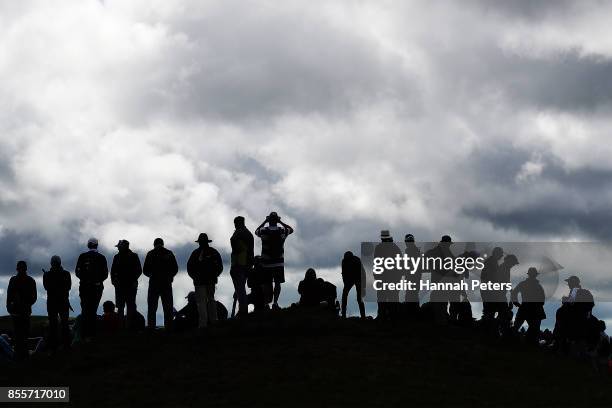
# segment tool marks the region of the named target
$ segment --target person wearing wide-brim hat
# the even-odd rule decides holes
[[[541,322],[546,316],[544,309],[545,297],[545,292],[537,277],[539,274],[535,267],[530,267],[527,273],[528,277],[511,290],[511,298],[512,304],[518,308],[514,323],[514,329],[517,333],[523,324],[527,321],[528,327],[526,339],[529,344],[538,344]],[[521,302],[519,304],[519,294],[521,298]]]
[[[200,233],[196,241],[200,246],[192,252],[187,264],[187,270],[188,274],[193,280],[198,311],[199,321],[198,327],[201,329],[208,327],[209,323],[213,323],[217,321],[217,315],[216,304],[214,296],[216,283],[218,282],[218,277],[223,270],[223,263],[219,252],[208,244],[212,242],[206,233]]]

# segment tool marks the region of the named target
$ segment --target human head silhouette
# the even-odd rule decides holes
[[[57,255],[55,255],[51,257],[50,264],[52,268],[57,268],[61,267],[61,258]]]
[[[268,215],[267,219],[270,225],[276,225],[280,219],[280,218],[277,213],[273,211]]]
[[[97,249],[98,247],[98,240],[95,238],[93,237],[88,240],[87,245],[88,249]]]
[[[500,247],[496,247],[492,250],[491,257],[498,260],[502,258],[504,253],[503,254],[503,249]]]
[[[570,289],[579,288],[580,286],[580,279],[576,276],[570,276],[569,278],[565,279]]]
[[[125,240],[119,240],[116,246],[120,252],[129,249],[130,244],[129,241]]]
[[[115,305],[112,301],[108,300],[103,303],[103,311],[105,314],[109,313],[113,313],[115,310]]]
[[[441,238],[440,243],[440,247],[445,248],[449,248],[452,243],[452,240],[450,236],[448,235],[443,235]]]
[[[200,244],[201,247],[208,247],[210,242],[214,242],[213,241],[209,239],[207,234],[205,233],[200,233],[196,242]]]
[[[245,226],[245,218],[242,216],[237,216],[234,218],[234,222],[235,228],[241,228]]]
[[[389,230],[381,230],[380,236],[381,242],[393,242],[393,238],[392,237]]]
[[[350,251],[346,251],[344,254],[344,259],[351,259],[349,258],[353,257],[353,253]]]
[[[154,241],[153,246],[154,244],[154,248],[164,247],[164,242],[162,238],[156,238]]]
[[[305,274],[305,279],[308,280],[312,280],[316,279],[316,273],[314,269],[312,268],[308,268]]]
[[[16,265],[16,270],[18,274],[25,274],[27,271],[27,264],[25,261],[21,260],[22,261],[18,261]]]

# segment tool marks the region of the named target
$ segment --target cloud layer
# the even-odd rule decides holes
[[[97,236],[108,253],[119,238],[126,238],[143,254],[156,236],[163,236],[170,247],[186,252],[199,231],[207,231],[219,249],[228,252],[233,216],[242,213],[253,228],[273,209],[296,228],[296,235],[287,242],[287,260],[297,272],[310,265],[333,269],[345,249],[358,249],[359,242],[376,239],[379,229],[390,228],[396,237],[412,231],[420,240],[434,240],[446,232],[458,240],[526,240],[609,239],[611,176],[612,43],[605,4],[597,2],[516,2],[506,5],[478,1],[413,3],[373,2],[287,2],[189,1],[93,1],[10,2],[0,5],[0,235],[2,274],[10,274],[18,257],[42,266],[53,253],[61,253],[69,264],[90,235]]]

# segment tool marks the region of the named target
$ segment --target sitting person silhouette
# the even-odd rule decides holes
[[[300,299],[299,304],[303,306],[315,306],[319,304],[320,300],[320,288],[319,290],[320,283],[318,282],[315,270],[312,268],[310,268],[306,271],[304,280],[301,281],[298,286],[298,292],[300,295]]]
[[[102,332],[108,334],[114,334],[122,328],[123,324],[123,320],[120,315],[116,312],[115,308],[115,304],[111,301],[105,301],[103,304],[103,315],[101,319],[101,324]]]

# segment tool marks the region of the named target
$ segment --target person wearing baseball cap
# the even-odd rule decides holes
[[[92,237],[88,239],[87,243],[88,251],[81,254],[78,258],[75,270],[75,274],[79,280],[79,293],[81,301],[82,334],[85,339],[94,337],[96,330],[97,312],[104,288],[103,283],[108,277],[109,273],[107,260],[105,256],[98,252],[98,240]]]
[[[591,318],[594,305],[594,299],[592,294],[589,290],[582,288],[580,279],[574,275],[565,279],[569,288],[569,296],[562,296],[562,304],[556,313],[555,332],[560,348],[565,349],[569,341],[586,340],[586,336],[589,319]]]
[[[207,328],[209,324],[217,322],[217,308],[215,298],[215,287],[218,281],[219,276],[223,270],[223,264],[222,259],[218,251],[209,245],[213,241],[209,239],[207,233],[200,233],[196,241],[200,246],[193,251],[188,260],[187,265],[187,273],[192,278],[195,289],[195,294],[199,320],[198,328],[203,329]]]
[[[138,285],[138,279],[142,273],[142,268],[139,255],[130,250],[130,242],[126,240],[121,240],[117,243],[118,253],[114,256],[111,268],[111,281],[115,289],[115,301],[119,318],[123,319],[126,307],[127,305],[127,326],[130,327],[136,312],[136,297]]]
[[[173,302],[172,283],[174,278],[178,272],[178,265],[174,253],[170,250],[164,247],[164,242],[162,238],[156,238],[154,241],[154,248],[148,252],[145,258],[143,269],[143,274],[149,278],[149,283],[147,297],[147,326],[149,330],[155,329],[156,325],[156,315],[160,297],[161,299],[164,316],[164,327],[166,331],[172,329],[173,315]]]

